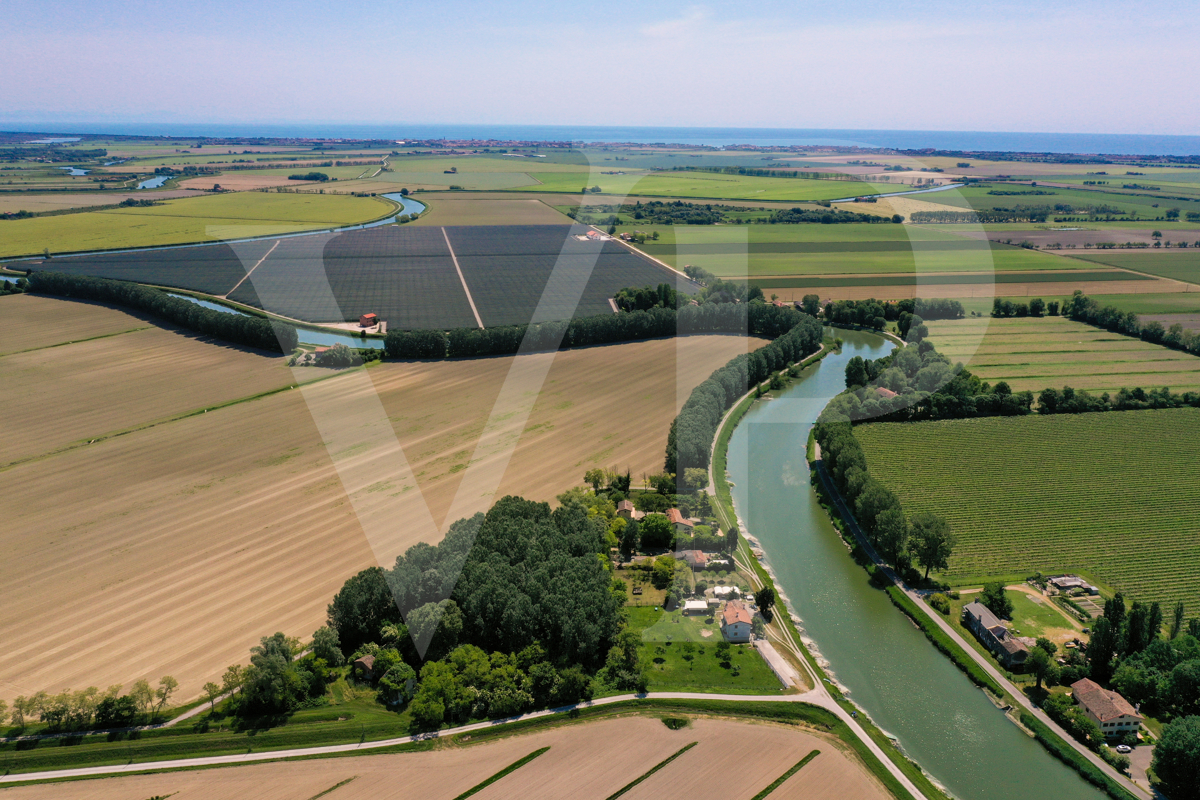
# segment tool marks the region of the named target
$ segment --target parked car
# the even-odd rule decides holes
[[[1132,749],[1129,745],[1121,744],[1117,745],[1115,749],[1117,753],[1124,754],[1128,754],[1132,752]]]

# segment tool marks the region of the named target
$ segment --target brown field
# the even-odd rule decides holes
[[[1138,315],[1143,324],[1153,321],[1159,321],[1164,327],[1169,328],[1175,324],[1179,324],[1186,330],[1191,330],[1200,332],[1200,314],[1160,314],[1156,315]]]
[[[954,362],[963,361],[971,372],[990,382],[1004,380],[1016,391],[1071,387],[1099,394],[1106,391],[1113,393],[1124,387],[1149,389],[1167,386],[1175,392],[1200,390],[1200,358],[1058,317],[1015,319],[992,319],[986,318],[930,322],[931,338],[939,350]]]
[[[257,638],[279,630],[306,638],[323,621],[325,605],[348,576],[377,562],[302,396],[314,390],[292,390],[172,420],[0,469],[5,484],[37,490],[3,493],[0,545],[6,556],[0,576],[11,594],[0,612],[0,697],[173,675],[181,681],[180,699],[191,698],[230,663],[244,661]],[[635,476],[660,470],[669,422],[691,388],[748,343],[733,337],[697,337],[678,341],[661,340],[558,353],[498,490],[546,501],[574,485],[591,466],[628,467]],[[288,381],[279,361],[187,339],[174,333],[146,331],[33,352],[46,363],[22,378],[21,393],[44,397],[43,406],[23,414],[35,433],[20,435],[21,453],[42,449],[152,422],[220,397],[245,396]],[[442,526],[486,418],[514,359],[493,358],[474,361],[385,364],[368,370],[436,522]],[[336,404],[363,382],[353,371],[316,384],[318,393]],[[61,322],[69,325],[78,313],[95,329],[102,329],[99,307],[61,302]],[[154,365],[137,374],[129,364],[131,338],[139,335],[154,354]],[[401,533],[380,554],[385,565],[419,536],[401,524]],[[373,498],[405,493],[382,478],[362,490]],[[116,391],[86,371],[89,359],[98,373],[113,364]],[[485,509],[491,497],[468,498],[463,514]],[[128,315],[108,309],[114,330],[130,324]],[[15,300],[59,301],[5,297],[0,311]],[[65,403],[70,415],[54,414],[54,406]]]
[[[184,189],[156,191],[151,190],[115,192],[111,191],[73,194],[67,193],[43,194],[0,194],[0,213],[10,213],[26,210],[34,213],[75,208],[116,205],[127,199],[150,199],[161,200],[195,196],[195,192]]]
[[[499,197],[495,194],[456,193],[418,195],[416,199],[429,204],[429,213],[417,221],[417,225],[519,225],[542,224],[556,225],[571,224],[571,219],[553,208],[542,199]]]
[[[13,788],[4,793],[15,800],[79,797],[100,800],[170,796],[175,799],[236,800],[250,796],[264,800],[308,800],[319,795],[331,800],[398,796],[450,800],[536,750],[549,746],[547,752],[474,795],[481,800],[578,798],[582,800],[600,800],[612,794],[688,744],[697,744],[624,796],[662,800],[718,797],[749,800],[815,748],[822,752],[771,794],[772,800],[883,799],[891,796],[837,740],[800,729],[773,724],[699,718],[684,730],[670,731],[655,717],[631,716],[580,723],[473,745],[452,744],[433,751],[272,763]],[[350,782],[322,795],[345,780]]]
[[[0,355],[114,334],[150,326],[151,323],[131,314],[98,304],[75,302],[66,306],[62,301],[30,295],[15,295],[4,298],[0,308]],[[59,314],[65,314],[68,324],[53,324],[49,321]]]

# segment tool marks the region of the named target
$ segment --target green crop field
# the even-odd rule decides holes
[[[888,191],[896,187],[851,181],[838,181],[761,177],[682,171],[678,172],[632,172],[622,175],[610,175],[591,173],[560,173],[530,172],[531,176],[539,181],[539,186],[526,189],[530,191],[579,192],[583,186],[600,186],[602,193],[612,195],[653,196],[680,198],[700,198],[753,200],[827,200]],[[593,195],[598,203],[605,198]]]
[[[858,427],[855,432],[865,451],[871,474],[898,494],[907,512],[931,511],[948,519],[958,539],[947,578],[968,583],[988,576],[1040,572],[1084,572],[1135,599],[1171,604],[1183,599],[1191,616],[1200,613],[1200,500],[1190,468],[1200,444],[1200,409],[1180,409],[906,423],[876,423]]]
[[[956,272],[1067,270],[1087,268],[1085,264],[1028,249],[992,243],[989,247],[982,242],[931,226],[864,224],[818,224],[721,226],[620,226],[619,232],[659,232],[659,239],[638,246],[648,254],[680,269],[689,264],[701,267],[720,277],[755,277],[809,275]]]
[[[994,319],[984,318],[929,322],[930,336],[937,348],[954,362],[963,362],[971,372],[990,382],[1007,381],[1015,391],[1070,387],[1098,394],[1105,391],[1113,393],[1122,388],[1157,388],[1166,386],[1176,391],[1200,391],[1200,358],[1184,353],[1059,317]]]
[[[1200,249],[1186,248],[1167,251],[1146,251],[1108,250],[1078,254],[1073,253],[1072,257],[1090,262],[1125,268],[1179,281],[1200,284]]]
[[[1168,200],[1143,194],[1041,186],[1036,187],[1012,184],[989,184],[982,186],[967,187],[951,192],[943,192],[921,195],[920,199],[933,203],[964,209],[1010,209],[1020,206],[1070,204],[1077,207],[1090,206],[1109,206],[1147,218],[1162,217],[1167,208],[1179,208],[1183,211],[1200,211],[1200,200]],[[990,195],[989,191],[1033,191],[1040,190],[1054,193],[1045,195]]]
[[[0,256],[39,255],[48,247],[52,254],[96,250],[168,245],[311,230],[374,220],[391,212],[396,205],[385,199],[336,195],[242,192],[166,201],[154,207],[123,208],[16,220],[0,221]]]

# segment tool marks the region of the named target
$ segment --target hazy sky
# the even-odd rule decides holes
[[[619,0],[589,4],[525,0],[507,2],[262,2],[139,0],[103,4],[84,0],[5,0],[0,25],[0,121],[296,122],[301,121],[710,126],[1195,134],[1200,131],[1200,109],[1192,98],[1200,75],[1199,18],[1194,2],[997,2],[966,9],[967,3],[858,0],[690,4]]]

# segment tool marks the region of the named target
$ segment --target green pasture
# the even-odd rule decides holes
[[[907,512],[931,511],[948,519],[958,540],[946,578],[963,580],[999,575],[1086,571],[1131,599],[1162,602],[1167,608],[1182,599],[1190,616],[1200,612],[1200,539],[1196,535],[1195,520],[1200,518],[1200,498],[1187,465],[1200,445],[1200,409],[1176,409],[908,423],[874,423],[855,428],[872,475],[898,494]]]
[[[1073,252],[1072,257],[1085,261],[1133,270],[1179,281],[1200,284],[1200,248],[1189,248],[1183,249],[1157,250],[1103,250],[1079,253]],[[1170,235],[1164,231],[1164,240]]]
[[[235,170],[226,174],[235,175],[268,176],[289,176],[295,174],[306,174],[310,172],[318,172],[326,174],[330,179],[347,180],[370,176],[382,166],[379,162],[349,166],[318,166],[321,162],[313,162],[308,164],[248,170]]]
[[[242,192],[165,201],[154,207],[121,208],[18,220],[0,221],[0,256],[40,255],[46,247],[53,254],[94,250],[129,248],[200,242],[248,236],[262,236],[370,221],[386,215],[395,206],[387,200],[339,195]]]
[[[491,171],[473,172],[461,170],[457,173],[402,171],[397,169],[393,171],[384,171],[374,178],[375,182],[409,185],[442,186],[456,185],[468,190],[495,190],[525,187],[536,187],[536,180],[525,173],[513,172],[495,172]]]
[[[415,156],[403,155],[390,157],[389,164],[399,172],[436,172],[440,174],[443,170],[457,169],[459,173],[505,173],[535,171],[540,172],[587,173],[590,167],[577,150],[569,154],[545,151],[545,158],[531,157],[524,153],[512,156],[489,154],[454,156]]]
[[[1141,194],[1122,193],[1098,190],[1070,189],[1056,187],[1003,184],[989,184],[985,186],[967,186],[952,192],[933,193],[919,196],[920,200],[960,209],[1013,209],[1019,206],[1070,204],[1074,206],[1109,206],[1147,218],[1163,217],[1168,208],[1178,207],[1183,211],[1200,211],[1200,198],[1194,201],[1166,200]],[[993,191],[1008,191],[1042,190],[1054,193],[1047,195],[988,195]],[[1068,212],[1061,212],[1065,216],[1069,216]]]

